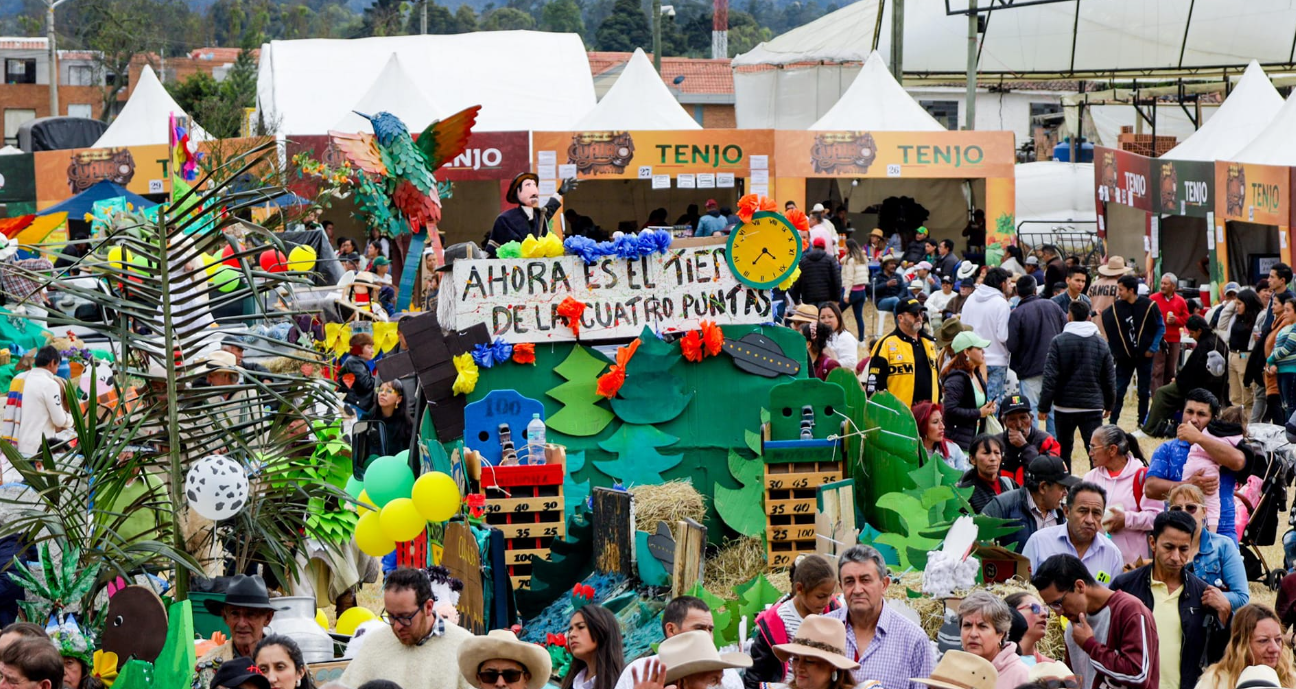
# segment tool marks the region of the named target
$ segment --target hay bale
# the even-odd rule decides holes
[[[728,599],[734,596],[733,587],[749,581],[760,574],[766,574],[773,584],[778,585],[769,574],[764,543],[760,538],[742,537],[725,543],[714,556],[707,559],[705,564],[703,585],[706,590],[717,596]],[[787,588],[779,586],[780,590],[787,592]],[[782,573],[783,581],[786,582],[786,574]]]
[[[637,529],[651,533],[655,532],[658,521],[664,521],[673,528],[677,522],[687,517],[699,523],[703,523],[706,515],[706,504],[703,497],[688,480],[674,480],[658,485],[644,485],[632,487],[630,491],[634,497],[634,507]]]

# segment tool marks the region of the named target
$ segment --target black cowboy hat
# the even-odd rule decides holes
[[[534,173],[530,172],[523,172],[516,176],[510,184],[506,196],[506,201],[511,204],[516,204],[520,203],[517,195],[523,182],[529,179],[538,184],[539,180],[538,176]]]
[[[238,657],[221,663],[212,680],[211,687],[238,688],[247,683],[255,684],[260,689],[272,689],[269,679],[261,673],[257,666],[249,657]]]
[[[244,608],[278,611],[288,609],[271,605],[266,585],[261,576],[257,575],[245,575],[239,574],[231,578],[226,588],[224,600],[206,599],[203,604],[211,614],[219,616],[223,614],[223,607],[227,605]]]

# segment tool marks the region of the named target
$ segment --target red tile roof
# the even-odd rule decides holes
[[[220,63],[231,63],[235,61],[242,50],[238,48],[220,47],[203,47],[192,50],[189,54],[189,59],[204,60]],[[259,57],[259,48],[252,51],[254,57]]]
[[[706,94],[730,94],[734,92],[732,72],[729,59],[708,59],[677,57],[663,57],[661,68],[663,82],[669,87],[685,93]],[[624,65],[633,54],[626,52],[588,52],[588,58],[592,75],[596,77]],[[673,80],[680,75],[686,77],[678,87],[673,84]]]
[[[24,50],[43,49],[47,48],[46,38],[42,37],[0,37],[0,50]]]

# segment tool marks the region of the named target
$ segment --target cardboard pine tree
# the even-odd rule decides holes
[[[611,406],[617,417],[628,424],[654,424],[667,422],[677,417],[687,406],[695,395],[694,391],[686,391],[683,379],[669,372],[671,367],[683,359],[678,346],[665,343],[646,327],[640,335],[640,345],[626,367],[626,378],[616,397],[611,400]]]
[[[714,489],[714,503],[717,511],[725,524],[744,536],[759,537],[765,533],[766,521],[763,504],[765,489],[763,480],[764,464],[760,458],[746,459],[731,450],[728,456],[728,464],[729,472],[740,485],[739,489],[731,489],[717,484]]]
[[[625,423],[609,438],[599,443],[601,448],[618,456],[618,460],[593,462],[599,471],[618,480],[627,488],[638,485],[657,485],[665,482],[662,473],[678,465],[683,459],[683,454],[667,455],[659,453],[657,449],[675,444],[679,439],[650,426]]]
[[[587,479],[581,482],[575,481],[575,474],[583,469],[586,463],[585,451],[567,453],[566,459],[566,474],[564,478],[563,490],[565,501],[566,520],[570,523],[578,512],[588,514],[590,509],[587,503],[591,492],[591,482]]]
[[[597,378],[608,363],[576,344],[564,361],[552,370],[567,381],[547,391],[547,395],[563,403],[563,408],[545,420],[548,427],[562,434],[579,437],[597,435],[614,419],[612,412],[597,403],[603,399],[597,392]]]

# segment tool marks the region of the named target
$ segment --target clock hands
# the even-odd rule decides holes
[[[753,266],[758,262],[760,258],[768,256],[772,259],[776,260],[774,256],[769,252],[768,248],[762,246],[761,253],[752,260],[752,264]]]

